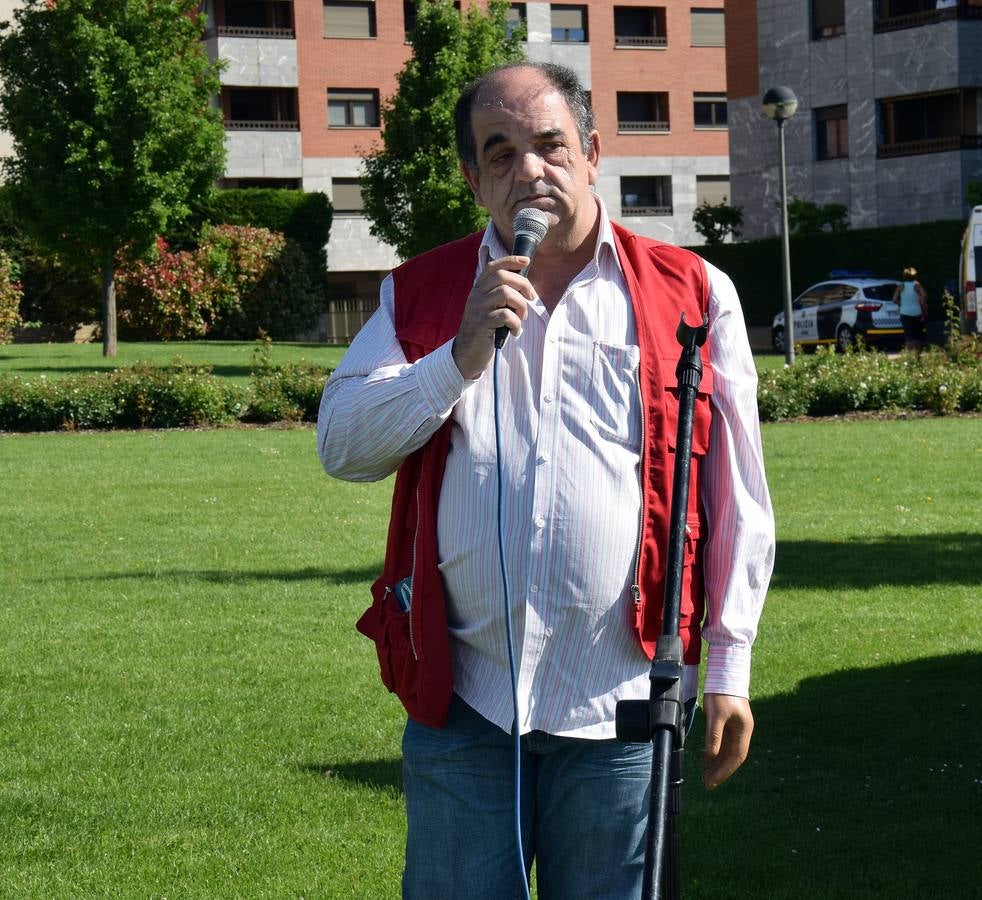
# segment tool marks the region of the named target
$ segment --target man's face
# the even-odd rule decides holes
[[[541,74],[532,69],[518,68],[502,71],[487,88],[475,97],[472,113],[472,129],[476,146],[477,170],[462,165],[463,174],[474,192],[475,202],[487,209],[501,237],[508,243],[513,242],[512,223],[517,210],[532,206],[545,211],[551,223],[547,241],[560,243],[582,239],[592,228],[598,210],[590,189],[596,182],[600,140],[595,130],[590,136],[590,149],[584,154],[576,124],[562,96]]]

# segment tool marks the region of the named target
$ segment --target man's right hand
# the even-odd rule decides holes
[[[528,257],[508,256],[490,262],[475,283],[467,299],[462,320],[452,347],[453,358],[462,375],[469,380],[477,379],[489,365],[494,353],[494,335],[497,327],[505,326],[514,337],[520,334],[522,322],[528,314],[527,304],[535,299],[535,292],[529,280],[518,272],[529,263]]]

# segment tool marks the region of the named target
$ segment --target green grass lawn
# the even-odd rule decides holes
[[[110,371],[115,368],[141,363],[169,366],[177,357],[189,363],[213,365],[215,374],[244,384],[248,379],[256,343],[243,342],[191,341],[192,342],[118,343],[118,356],[113,361],[103,358],[101,344],[20,344],[0,346],[0,374],[15,374],[25,378],[54,377],[85,372]],[[270,361],[275,365],[304,360],[331,368],[336,366],[347,347],[312,343],[275,343],[271,345]],[[759,372],[784,366],[784,356],[774,353],[762,352],[754,355]]]
[[[69,374],[105,371],[136,364],[170,365],[177,357],[187,363],[214,366],[214,374],[245,384],[248,380],[257,342],[190,341],[186,342],[119,342],[117,358],[109,359],[103,357],[101,343],[77,344],[58,343],[20,344],[0,346],[0,373],[16,374],[26,378],[44,376],[51,378]],[[304,360],[331,368],[337,364],[346,348],[316,343],[275,343],[271,344],[270,361],[275,365]]]
[[[351,485],[329,480],[320,470],[310,428],[0,436],[2,543],[0,547],[0,897],[396,898],[404,833],[399,753],[402,709],[377,681],[374,649],[353,630],[381,561],[390,484]],[[708,795],[697,779],[701,722],[691,736],[682,828],[685,898],[977,897],[982,872],[978,847],[982,776],[980,752],[982,541],[982,419],[920,419],[911,421],[784,424],[764,427],[764,439],[779,530],[777,565],[755,655],[754,690],[757,730],[750,760],[729,784]]]

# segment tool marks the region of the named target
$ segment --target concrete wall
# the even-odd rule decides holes
[[[13,23],[14,19],[14,10],[21,8],[24,4],[19,0],[0,0],[0,21],[4,21]],[[13,147],[13,143],[9,134],[0,130],[0,158],[6,157],[12,155]]]
[[[263,38],[217,36],[206,40],[205,47],[211,60],[222,59],[227,64],[220,79],[224,85],[267,87],[294,87],[298,86],[297,49],[296,40]]]
[[[225,176],[229,178],[302,178],[301,136],[299,131],[230,130],[225,132],[226,166]]]

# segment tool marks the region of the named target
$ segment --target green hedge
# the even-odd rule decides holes
[[[934,348],[919,355],[902,354],[894,359],[873,351],[838,354],[831,348],[821,348],[813,356],[799,356],[792,367],[770,370],[760,377],[758,388],[758,405],[762,421],[773,421],[804,416],[829,416],[861,411],[888,411],[920,410],[942,415],[964,412],[982,412],[982,362],[972,344],[953,358],[943,350]]]
[[[316,420],[322,389],[331,370],[305,362],[278,367],[262,364],[254,369],[248,390],[210,373],[212,369],[178,363],[168,367],[135,366],[106,373],[92,373],[49,379],[43,377],[27,380],[18,376],[0,375],[0,431],[16,432],[91,429],[161,428],[227,425],[238,421],[258,423]]]
[[[790,242],[792,295],[796,296],[812,284],[828,278],[832,269],[870,269],[879,277],[899,278],[903,267],[914,265],[928,294],[930,318],[942,318],[942,292],[948,283],[957,279],[959,251],[965,223],[959,220],[872,229],[859,229],[802,237],[792,236]],[[756,326],[770,325],[774,315],[783,309],[782,276],[780,240],[776,238],[711,246],[691,247],[694,251],[727,273],[733,280],[739,294],[747,323]]]
[[[315,421],[328,369],[305,362],[276,367],[268,364],[268,350],[256,353],[250,385],[246,390],[212,375],[209,367],[196,367],[178,363],[170,367],[137,366],[106,373],[26,380],[16,376],[0,375],[0,431],[39,431],[75,429],[159,428],[216,425],[244,422]],[[976,344],[967,340],[962,351],[932,349],[917,356],[904,354],[893,359],[874,351],[857,351],[838,355],[825,347],[812,356],[800,356],[793,367],[772,370],[759,377],[758,404],[763,422],[806,416],[838,415],[858,411],[888,411],[921,410],[940,415],[982,411],[982,364]]]
[[[249,188],[214,191],[199,210],[204,220],[216,225],[226,224],[259,227],[279,232],[303,246],[312,264],[323,273],[326,269],[326,245],[329,237],[333,209],[324,193],[283,189]]]

